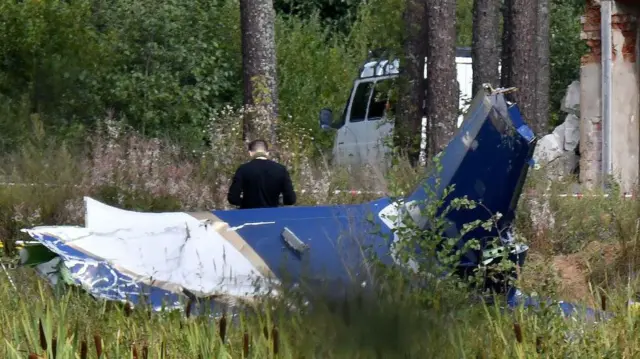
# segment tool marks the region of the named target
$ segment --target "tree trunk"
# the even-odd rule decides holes
[[[277,74],[276,61],[275,26],[275,13],[272,0],[240,0],[242,43],[243,79],[244,101],[245,106],[252,108],[251,115],[244,114],[243,123],[243,135],[246,140],[254,139],[259,135],[267,135],[272,145],[276,143],[276,124],[278,112]]]
[[[501,64],[500,83],[501,87],[508,87],[511,82],[510,78],[511,66],[512,62],[511,55],[512,51],[511,44],[511,33],[512,29],[511,22],[512,21],[511,14],[511,10],[514,0],[504,0],[502,4],[503,25],[501,53]]]
[[[472,65],[473,77],[472,94],[474,95],[482,88],[482,84],[489,83],[494,87],[499,87],[499,62],[500,58],[499,47],[499,40],[500,0],[475,0],[473,10],[472,51]]]
[[[430,155],[433,156],[443,149],[453,135],[457,125],[459,94],[456,76],[456,65],[455,61],[456,49],[456,0],[426,0],[427,8],[427,36],[429,40],[427,46],[427,58],[426,111],[429,131],[433,137],[433,141],[430,141]]]
[[[536,92],[536,120],[538,127],[538,135],[542,136],[548,133],[550,106],[550,23],[549,0],[538,0],[537,23],[537,50],[538,58]]]
[[[404,16],[405,27],[404,50],[404,57],[402,61],[403,74],[400,79],[401,94],[398,108],[399,112],[396,117],[396,143],[402,151],[406,151],[412,164],[416,164],[419,158],[420,151],[419,147],[421,138],[422,120],[424,113],[423,107],[425,98],[424,71],[426,52],[425,42],[427,42],[426,31],[425,4],[424,0],[407,0]]]
[[[536,115],[537,71],[538,73],[537,20],[538,0],[505,0],[506,5],[505,28],[505,34],[504,38],[507,43],[507,51],[503,53],[503,59],[507,58],[509,62],[508,69],[503,68],[503,74],[505,70],[507,77],[504,82],[505,87],[517,87],[519,91],[515,92],[515,97],[524,118],[536,134],[541,134],[541,127]]]

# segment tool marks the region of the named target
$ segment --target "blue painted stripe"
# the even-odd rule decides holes
[[[188,299],[183,293],[176,293],[151,285],[140,282],[121,272],[108,263],[98,258],[84,253],[66,244],[58,237],[47,234],[33,236],[33,238],[45,246],[60,257],[68,269],[75,284],[80,286],[95,298],[110,301],[130,302],[134,305],[150,305],[156,312],[165,309],[171,310],[175,309],[186,310]],[[204,313],[214,314],[225,310],[226,304],[212,299],[205,300],[201,298],[198,302],[191,302],[190,307],[190,313],[197,315]]]
[[[178,302],[182,296],[154,286],[150,286],[136,281],[130,277],[122,273],[106,262],[98,258],[86,254],[66,244],[56,236],[45,234],[34,238],[61,257],[68,268],[75,283],[81,286],[95,297],[108,300],[119,301],[129,301],[134,304],[138,304],[143,297],[155,306],[172,305]]]

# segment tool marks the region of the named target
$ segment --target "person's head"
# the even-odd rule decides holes
[[[253,141],[249,143],[248,148],[249,153],[251,157],[262,156],[268,156],[268,146],[266,142],[266,141],[259,139]]]

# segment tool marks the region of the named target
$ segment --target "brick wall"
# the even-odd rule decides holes
[[[585,8],[585,13],[581,20],[582,24],[582,30],[581,37],[587,45],[587,50],[581,59],[581,80],[580,125],[580,179],[586,188],[595,188],[600,181],[601,168],[602,132],[600,106],[601,93],[600,88],[601,65],[600,6],[589,0]]]
[[[630,7],[617,0],[613,5],[612,26],[612,79],[613,83],[612,104],[612,142],[611,146],[614,174],[625,188],[635,186],[638,176],[640,149],[640,134],[638,130],[638,107],[640,103],[638,96],[637,50],[638,30],[636,14],[640,8],[640,1],[629,1],[628,4],[637,3],[638,7]],[[598,0],[587,0],[584,16],[582,18],[582,30],[581,37],[589,48],[581,60],[581,117],[580,121],[581,139],[580,180],[588,187],[592,188],[600,184],[602,143],[601,94],[601,68],[600,7]]]

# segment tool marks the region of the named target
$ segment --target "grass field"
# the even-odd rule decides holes
[[[265,302],[234,316],[229,315],[215,320],[202,317],[187,318],[180,313],[150,314],[142,308],[134,309],[96,302],[80,292],[57,296],[34,279],[30,272],[13,272],[14,279],[18,284],[17,291],[3,278],[0,284],[0,295],[3,305],[0,315],[3,324],[0,330],[5,345],[3,358],[25,358],[31,353],[50,358],[96,358],[99,351],[103,358],[270,358],[383,358],[392,357],[415,358],[431,357],[446,358],[504,358],[559,357],[628,358],[637,356],[640,342],[635,331],[637,318],[625,305],[627,296],[623,290],[610,292],[604,304],[618,316],[608,321],[596,324],[562,319],[549,309],[536,313],[522,311],[504,312],[495,307],[472,302],[463,294],[450,289],[407,293],[398,289],[399,283],[392,284],[373,298],[355,298],[333,305],[316,304],[312,311],[290,311],[278,302]]]
[[[453,279],[435,282],[426,289],[407,289],[407,279],[392,271],[385,275],[385,285],[372,295],[348,298],[337,304],[312,299],[310,309],[292,311],[284,302],[266,299],[238,314],[209,319],[176,313],[151,314],[144,308],[129,308],[97,302],[79,291],[56,293],[26,268],[8,270],[13,282],[0,272],[0,335],[3,342],[2,358],[44,357],[49,358],[104,358],[531,358],[640,358],[640,336],[635,334],[638,318],[627,302],[635,299],[639,209],[637,200],[613,198],[569,199],[552,196],[544,209],[529,196],[522,196],[518,220],[518,234],[531,245],[531,254],[521,274],[520,287],[529,293],[601,307],[616,314],[615,318],[598,324],[562,319],[549,308],[536,313],[520,310],[505,312],[477,301]],[[132,137],[98,141],[86,152],[68,150],[58,144],[34,145],[3,161],[3,177],[11,182],[39,184],[35,186],[0,186],[0,237],[9,255],[16,239],[23,239],[18,229],[43,224],[82,224],[82,195],[90,195],[115,206],[148,211],[223,208],[229,175],[242,158],[240,152],[234,158],[223,161],[212,157],[190,157],[162,144]],[[397,193],[413,187],[419,175],[401,162],[386,176],[372,169],[351,175],[292,155],[282,157],[294,174],[297,191],[308,190],[301,198],[301,204],[338,203],[364,201],[372,197],[339,194],[326,196],[335,188],[350,188]],[[527,192],[543,186],[535,173],[530,176]],[[552,195],[566,188],[562,183],[550,189]]]

